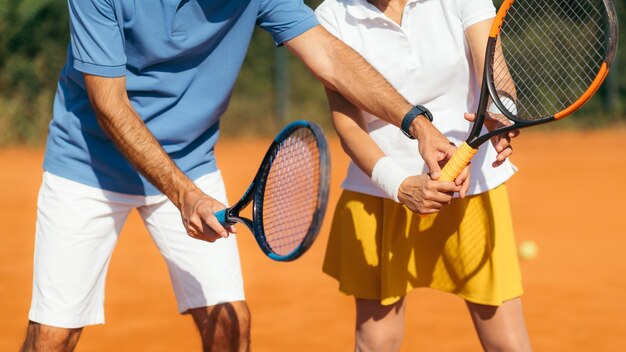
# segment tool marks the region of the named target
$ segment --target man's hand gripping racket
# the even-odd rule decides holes
[[[618,28],[615,10],[610,0],[504,0],[493,23],[487,45],[479,105],[470,135],[443,169],[441,180],[453,181],[471,160],[480,145],[494,137],[524,128],[562,119],[577,110],[593,96],[606,77],[616,54]],[[488,111],[501,113],[498,117],[509,121],[481,136],[481,131]]]
[[[243,223],[250,229],[263,252],[272,259],[280,261],[291,261],[302,255],[312,244],[320,230],[328,200],[330,169],[330,161],[327,142],[320,127],[313,123],[305,121],[296,121],[286,126],[277,136],[268,150],[252,183],[239,201],[231,207],[219,211],[214,214],[220,223],[225,226],[232,225],[237,222]],[[243,218],[239,213],[252,202],[252,219]]]

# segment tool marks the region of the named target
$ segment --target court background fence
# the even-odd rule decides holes
[[[0,0],[0,147],[17,144],[40,145],[44,143],[48,125],[51,117],[52,103],[59,73],[65,62],[69,35],[67,0]],[[269,34],[256,28],[241,73],[235,86],[229,108],[221,122],[222,136],[260,135],[270,136],[277,132],[287,122],[298,119],[307,119],[320,123],[329,134],[333,132],[323,87],[303,65],[283,47],[276,48]],[[594,98],[573,116],[558,124],[558,128],[605,128],[626,125],[626,36],[623,29],[626,25],[626,0],[614,0],[621,26],[617,58],[610,75]],[[313,8],[322,1],[304,1]],[[554,128],[549,124],[542,128]],[[502,1],[495,1],[497,6]]]

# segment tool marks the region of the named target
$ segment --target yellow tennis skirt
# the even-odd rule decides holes
[[[498,306],[505,301],[518,297],[523,293],[507,190],[505,184],[487,192],[462,199],[456,198],[436,214],[422,217],[410,211],[406,207],[391,200],[349,191],[343,191],[336,208],[323,267],[323,271],[339,281],[340,291],[358,298],[380,300],[383,305],[393,304],[412,289],[419,287],[428,287],[455,294],[468,301],[480,304]]]

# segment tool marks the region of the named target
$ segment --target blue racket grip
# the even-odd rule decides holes
[[[225,226],[230,224],[227,220],[227,208],[226,208],[213,213],[213,214],[217,219],[220,223],[221,225]]]

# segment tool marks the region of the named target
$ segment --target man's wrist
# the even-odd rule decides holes
[[[401,130],[407,137],[411,139],[415,139],[416,134],[413,127],[413,122],[418,118],[422,119],[423,118],[428,120],[431,122],[433,121],[433,117],[430,111],[425,107],[421,105],[414,105],[405,115],[402,121],[400,126]]]

